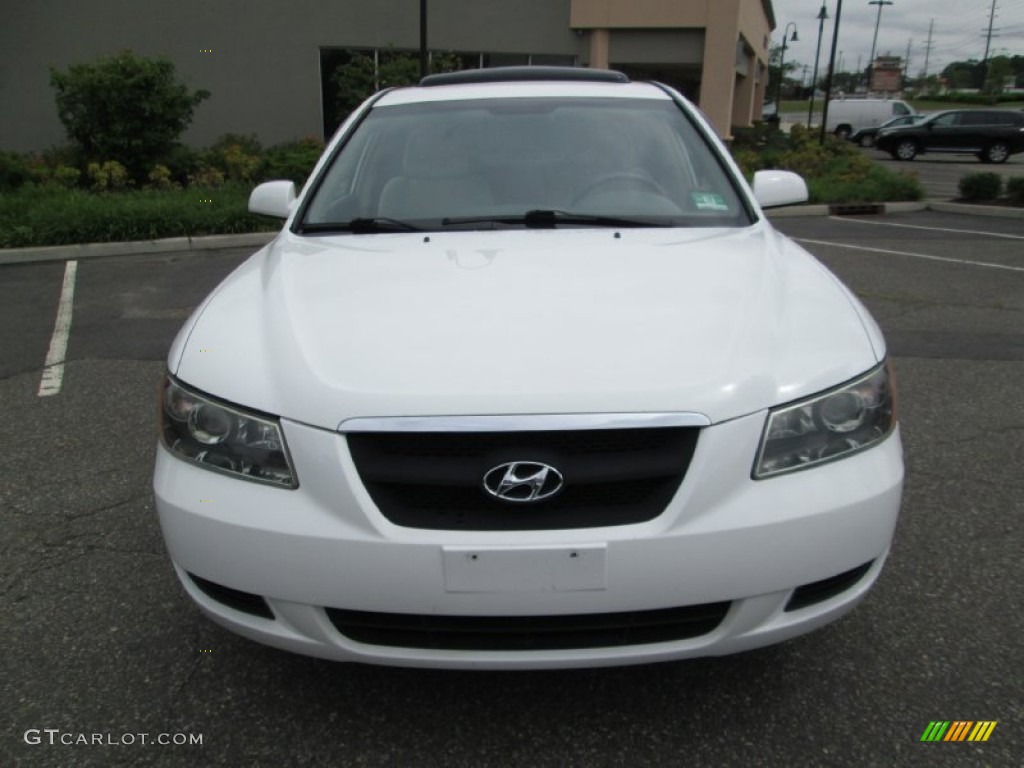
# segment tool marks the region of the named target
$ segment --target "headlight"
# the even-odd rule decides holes
[[[297,483],[278,421],[265,415],[243,411],[187,389],[168,375],[162,391],[160,415],[162,443],[175,455],[205,468],[281,487],[296,488]]]
[[[753,473],[756,480],[813,466],[845,457],[880,442],[891,432],[896,422],[893,386],[887,366],[883,364],[857,380],[799,402],[772,409],[768,415]]]

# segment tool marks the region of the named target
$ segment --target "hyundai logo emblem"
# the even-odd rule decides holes
[[[558,470],[547,464],[530,461],[515,461],[496,466],[487,471],[483,478],[483,486],[487,493],[500,500],[517,503],[528,503],[540,501],[558,493],[563,488],[563,477]]]

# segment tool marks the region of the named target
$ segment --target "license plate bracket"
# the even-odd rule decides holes
[[[607,589],[606,544],[586,544],[573,546],[520,547],[516,548],[448,546],[443,548],[445,592],[471,592],[484,593],[590,591]]]

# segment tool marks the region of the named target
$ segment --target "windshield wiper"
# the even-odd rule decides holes
[[[316,233],[349,232],[357,234],[364,234],[388,232],[414,232],[423,231],[422,228],[401,220],[385,217],[368,217],[366,218],[355,218],[346,222],[330,222],[302,224],[299,229],[299,233]]]
[[[554,209],[532,209],[523,214],[444,218],[441,222],[443,226],[455,226],[467,224],[487,223],[521,225],[530,228],[554,228],[560,225],[585,225],[613,227],[667,227],[680,226],[675,223],[638,216],[577,213]]]

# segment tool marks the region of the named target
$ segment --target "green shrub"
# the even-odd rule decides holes
[[[171,172],[165,165],[157,164],[148,175],[148,188],[165,190],[174,188],[178,185],[173,181]]]
[[[98,194],[87,191],[25,186],[16,192],[0,194],[0,248],[57,245],[76,243],[143,240],[182,236],[194,236],[275,230],[281,224],[247,212],[247,204],[250,188],[242,185],[226,185],[216,189],[131,190]]]
[[[776,130],[759,128],[737,130],[731,153],[748,179],[758,170],[775,169],[789,170],[800,174],[808,184],[810,203],[865,202],[890,202],[922,199],[924,192],[916,176],[893,172],[875,163],[860,152],[852,143],[827,136],[824,144],[819,144],[818,134],[798,125],[788,135]]]
[[[265,151],[259,174],[260,180],[292,180],[300,188],[305,182],[323,151],[325,145],[318,139],[310,137],[273,146]]]
[[[129,186],[130,182],[126,168],[118,162],[113,160],[100,163],[88,163],[86,170],[87,175],[91,183],[91,188],[95,191],[121,190]]]
[[[15,152],[0,152],[0,191],[17,189],[32,180],[32,172],[26,157]]]
[[[224,173],[219,169],[209,165],[201,160],[198,167],[193,174],[188,175],[188,186],[191,188],[216,188],[222,186],[225,182]]]
[[[81,176],[81,172],[76,168],[65,165],[58,165],[52,172],[50,179],[55,186],[66,189],[71,189],[76,187],[79,183]]]
[[[192,148],[182,145],[178,145],[169,152],[163,163],[170,171],[172,180],[180,186],[187,186],[190,177],[199,170],[200,152]]]
[[[908,201],[923,199],[923,190],[916,176],[905,173],[895,173],[875,164],[864,176],[845,177],[841,175],[827,176],[808,180],[811,203],[862,203]]]
[[[1010,202],[1016,205],[1024,205],[1024,177],[1014,177],[1006,179],[1006,192]]]
[[[1002,178],[999,174],[991,172],[981,172],[966,175],[961,178],[958,185],[960,193],[962,199],[974,201],[985,200],[993,200],[999,197],[1002,187]]]
[[[226,180],[250,183],[255,180],[262,162],[261,158],[262,148],[254,135],[224,134],[206,152],[202,153],[202,162],[220,171]]]
[[[128,50],[114,56],[101,58],[94,63],[73,65],[64,73],[52,68],[50,82],[55,90],[58,113],[70,139],[80,147],[87,159],[94,162],[113,159],[123,165],[136,180],[142,181],[154,163],[165,160],[181,134],[192,121],[194,110],[210,93],[202,90],[192,92],[177,79],[174,65],[167,59],[137,57]]]
[[[928,101],[956,104],[984,105],[989,106],[1007,102],[1015,102],[1020,100],[1019,94],[993,94],[958,92],[928,94]]]

